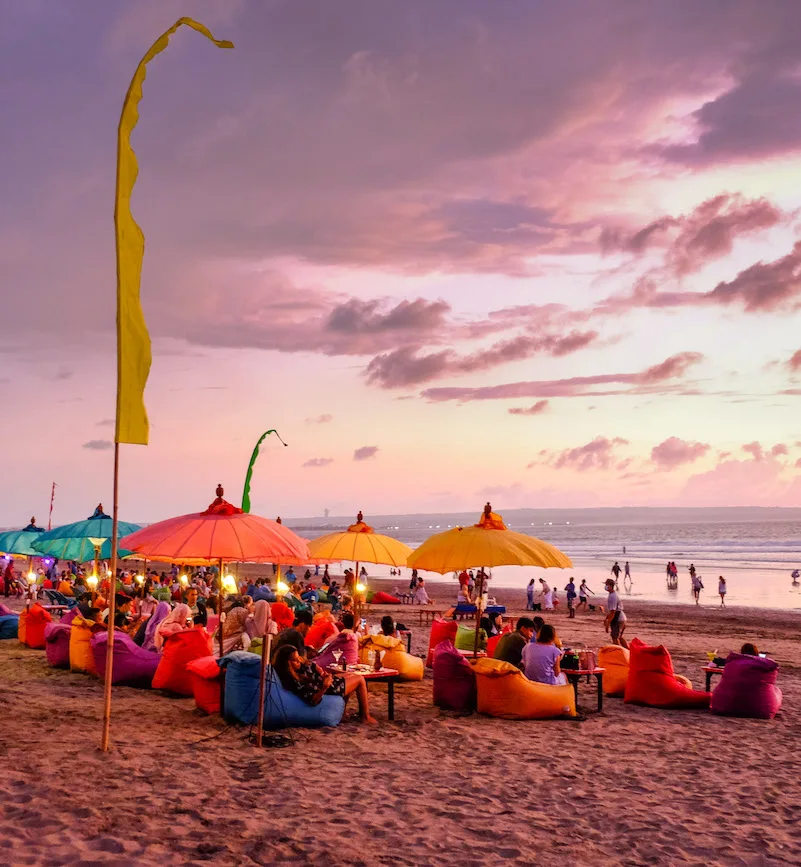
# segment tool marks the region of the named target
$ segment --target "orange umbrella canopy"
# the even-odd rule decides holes
[[[310,556],[307,543],[295,533],[278,522],[247,513],[224,500],[222,486],[217,486],[217,497],[204,512],[184,515],[158,522],[125,537],[123,548],[154,560],[164,559],[178,562],[197,560],[222,560],[232,562],[284,562],[288,559],[308,560]]]

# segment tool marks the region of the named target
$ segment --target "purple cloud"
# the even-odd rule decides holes
[[[318,457],[309,459],[302,464],[302,468],[320,468],[325,467],[333,463],[333,458],[324,458]]]
[[[539,401],[528,407],[513,407],[508,409],[509,414],[526,416],[537,415],[541,414],[546,411],[549,405],[549,401],[545,399]]]
[[[113,441],[97,439],[93,439],[83,443],[82,448],[89,450],[100,451],[112,450],[114,446]]]
[[[330,414],[324,414],[314,417],[310,417],[305,419],[305,425],[325,424],[329,423],[333,420],[333,416]]]
[[[667,439],[653,448],[651,452],[651,460],[662,470],[671,470],[681,465],[693,462],[707,453],[711,446],[705,443],[685,441],[674,436]]]
[[[544,459],[527,464],[527,468],[532,468],[544,463],[557,469],[569,468],[581,472],[593,470],[610,470],[616,462],[616,449],[620,446],[627,445],[628,441],[621,438],[615,438],[611,439],[599,436],[582,446],[551,453],[547,451],[539,453]]]
[[[362,461],[370,459],[376,456],[379,450],[379,448],[375,446],[363,446],[355,450],[353,454],[353,461]]]

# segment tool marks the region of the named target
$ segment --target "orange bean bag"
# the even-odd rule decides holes
[[[46,645],[44,633],[46,625],[52,621],[52,615],[38,603],[33,605],[28,609],[22,611],[19,618],[18,639],[23,643],[32,648],[43,649]]]
[[[221,670],[214,656],[204,656],[187,663],[187,669],[197,707],[208,714],[215,714],[220,712],[221,681]]]
[[[313,623],[304,639],[305,646],[318,650],[334,635],[338,632],[336,625],[332,620],[325,618],[321,618]]]
[[[286,603],[278,601],[271,604],[271,617],[277,624],[279,631],[294,625],[294,612]]]
[[[473,666],[476,678],[478,712],[505,719],[520,720],[576,716],[575,695],[572,685],[550,685],[530,681],[518,667],[504,661],[487,658],[477,659]]]
[[[597,665],[605,669],[603,677],[603,691],[605,695],[623,697],[630,668],[630,655],[629,650],[617,645],[608,645],[600,648],[598,652]]]
[[[187,666],[190,661],[212,655],[212,638],[202,626],[190,629],[168,635],[164,644],[162,654],[152,682],[152,689],[161,689],[187,696],[193,696],[193,686]]]
[[[696,691],[687,686],[686,678],[682,678],[683,682],[679,682],[674,672],[669,651],[663,646],[649,646],[635,637],[630,644],[630,667],[624,695],[625,702],[663,708],[708,708],[710,703],[710,692]]]
[[[97,676],[93,652],[90,644],[93,633],[106,627],[102,625],[85,619],[78,614],[73,620],[71,624],[69,652],[70,666],[71,671],[82,671]]]
[[[433,663],[433,652],[435,647],[442,641],[447,640],[454,642],[458,631],[458,623],[454,620],[435,619],[432,625],[426,662],[426,667],[431,667]]]
[[[424,676],[424,665],[422,659],[405,651],[405,644],[401,639],[380,634],[373,636],[366,636],[360,643],[359,661],[365,664],[374,665],[375,651],[385,651],[382,661],[382,667],[396,669],[399,673],[400,679],[404,681],[421,681]]]

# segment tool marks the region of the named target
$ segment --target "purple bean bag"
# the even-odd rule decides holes
[[[60,621],[48,623],[45,628],[45,641],[46,657],[49,665],[61,668],[69,668],[69,647],[72,621],[78,613],[78,608],[73,608],[62,617]]]
[[[332,652],[339,649],[343,652],[339,662],[346,661],[348,665],[356,665],[359,661],[358,657],[359,645],[357,636],[352,632],[340,632],[332,638],[330,642],[325,646],[322,653],[313,660],[322,668],[335,664],[335,659]]]
[[[112,664],[112,683],[150,688],[156,670],[161,658],[158,653],[144,650],[136,644],[126,633],[114,630],[114,650]],[[108,633],[104,631],[92,636],[91,647],[98,675],[104,680],[108,642]]]
[[[728,657],[719,683],[712,693],[711,702],[711,711],[716,714],[739,717],[762,719],[773,719],[782,707],[782,692],[776,685],[778,664],[775,660],[736,653],[731,653]]]
[[[476,710],[476,682],[475,675],[468,661],[460,654],[451,640],[444,640],[435,647],[433,653],[433,699],[436,706],[445,709],[467,711]]]

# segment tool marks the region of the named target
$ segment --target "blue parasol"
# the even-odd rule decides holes
[[[84,520],[61,526],[40,534],[33,544],[35,556],[48,555],[64,560],[73,560],[77,562],[85,562],[95,559],[111,559],[112,518],[104,513],[100,503],[92,516]],[[138,531],[142,527],[136,524],[119,521],[119,537]],[[119,549],[119,556],[129,555],[130,551]]]

